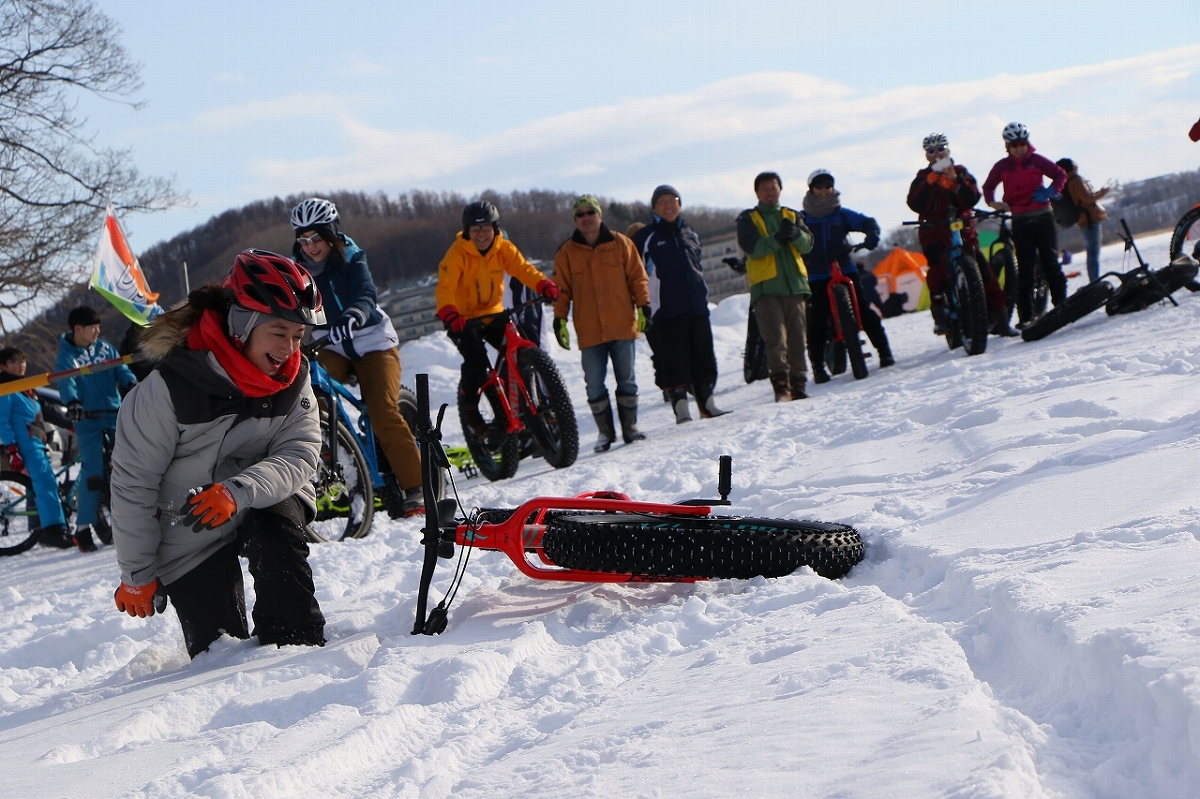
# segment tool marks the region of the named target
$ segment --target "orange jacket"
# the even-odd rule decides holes
[[[555,281],[561,290],[560,298],[554,302],[554,318],[565,318],[573,303],[573,319],[579,348],[586,348],[611,341],[637,339],[637,307],[649,305],[648,277],[637,249],[629,238],[602,225],[599,239],[595,247],[588,246],[578,231],[558,249],[554,263]]]
[[[474,318],[498,313],[503,310],[504,278],[505,272],[533,290],[546,277],[529,262],[512,242],[499,233],[485,256],[481,255],[475,244],[460,232],[439,265],[438,280],[435,297],[438,310],[452,304],[463,317]]]

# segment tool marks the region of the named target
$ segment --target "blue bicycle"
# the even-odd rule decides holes
[[[947,257],[947,275],[942,288],[947,316],[945,326],[947,343],[950,349],[963,348],[967,355],[982,354],[986,349],[989,329],[986,297],[982,275],[974,257],[965,249],[961,232],[967,223],[953,213],[944,222],[920,221],[905,221],[903,225],[916,225],[927,228],[948,226],[950,230],[951,247]]]
[[[317,543],[350,538],[363,538],[369,533],[375,511],[384,509],[385,486],[391,485],[391,494],[402,496],[390,467],[373,432],[365,402],[329,374],[316,358],[316,352],[329,341],[322,338],[304,347],[310,363],[310,381],[319,403],[322,434],[320,461],[313,480],[317,496],[317,517],[308,529],[310,540]],[[416,396],[401,385],[399,402],[401,413],[414,431],[417,420]],[[439,499],[445,495],[444,476],[435,489]]]

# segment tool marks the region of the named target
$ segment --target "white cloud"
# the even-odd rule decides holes
[[[635,98],[541,118],[516,127],[469,138],[438,130],[384,131],[347,112],[329,123],[329,133],[340,152],[301,160],[259,159],[249,166],[268,194],[317,185],[393,191],[416,187],[465,191],[542,187],[585,190],[623,197],[639,197],[659,182],[671,181],[692,204],[739,205],[749,202],[751,176],[767,167],[781,172],[797,204],[804,174],[821,165],[836,173],[848,203],[892,223],[907,214],[903,199],[913,172],[924,163],[918,142],[930,130],[946,131],[956,156],[981,178],[1003,153],[998,131],[1013,118],[1029,124],[1035,144],[1050,156],[1072,155],[1101,182],[1110,177],[1128,179],[1193,168],[1200,162],[1200,153],[1184,136],[1194,117],[1199,46],[1138,57],[1026,75],[997,74],[988,78],[867,93],[801,73],[756,73],[720,80],[686,93]],[[201,117],[198,122],[213,126],[298,116],[306,107],[297,96],[224,108]]]

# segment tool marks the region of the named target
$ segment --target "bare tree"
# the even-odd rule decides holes
[[[130,99],[141,87],[137,68],[118,41],[119,27],[86,0],[0,0],[0,310],[19,321],[31,311],[60,296],[81,280],[109,200],[122,211],[160,211],[182,201],[169,179],[140,177],[127,151],[97,147],[75,110],[80,92],[136,106]]]

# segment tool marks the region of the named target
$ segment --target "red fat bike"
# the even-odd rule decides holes
[[[807,564],[827,579],[841,578],[864,557],[861,536],[850,526],[820,522],[712,516],[712,507],[732,504],[726,499],[731,489],[731,457],[721,456],[718,490],[722,498],[687,500],[674,504],[635,501],[620,492],[600,491],[572,497],[536,497],[513,509],[486,509],[459,516],[460,503],[455,499],[436,500],[434,476],[450,466],[440,442],[440,430],[446,407],[442,405],[436,426],[429,421],[428,375],[416,376],[418,411],[417,439],[421,444],[426,506],[425,549],[413,634],[439,634],[446,629],[448,614],[473,549],[503,551],[526,576],[540,580],[591,582],[690,582],[714,578],[782,577]],[[453,559],[457,547],[458,559],[450,587],[436,607],[427,613],[429,591],[438,558]]]
[[[827,286],[828,298],[833,330],[831,345],[835,351],[841,346],[849,360],[852,372],[856,379],[863,379],[869,374],[862,342],[859,333],[863,330],[861,313],[857,293],[853,281],[843,274],[838,259],[830,258],[831,276]],[[865,248],[861,243],[851,248],[850,252]]]

